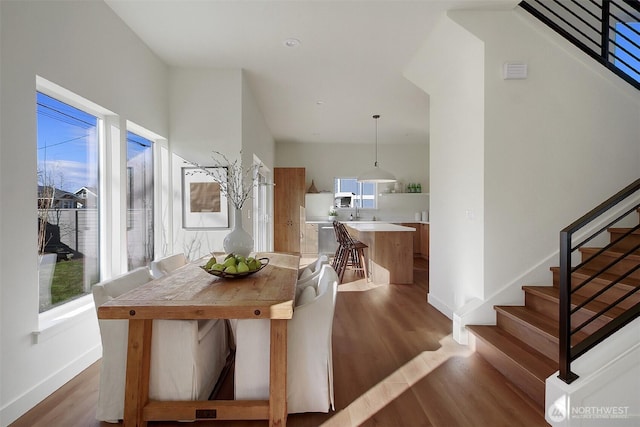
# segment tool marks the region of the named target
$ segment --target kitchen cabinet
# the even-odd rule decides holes
[[[429,260],[429,224],[420,224],[420,251],[422,258]]]
[[[421,225],[423,224],[417,223],[401,223],[401,225],[414,228],[416,230],[413,234],[413,250],[414,256],[421,256]],[[417,194],[419,193],[414,193]]]
[[[301,215],[304,219],[305,187],[305,168],[274,168],[274,251],[278,252],[301,253],[301,240],[304,224],[301,220]]]
[[[318,245],[318,238],[319,224],[313,223],[305,223],[304,228],[301,244],[301,251],[302,255],[317,256],[319,248]]]

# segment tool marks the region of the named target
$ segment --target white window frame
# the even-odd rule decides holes
[[[169,212],[167,199],[170,192],[164,195],[162,188],[168,188],[171,181],[171,169],[166,158],[168,147],[167,139],[131,121],[126,121],[126,131],[124,132],[125,144],[125,160],[124,165],[126,174],[126,135],[128,131],[138,135],[152,142],[153,146],[154,200],[154,257],[158,259],[173,253],[172,239],[167,239],[167,236],[172,236],[173,231],[171,218],[162,218],[162,212]]]
[[[105,136],[109,133],[105,131],[105,122],[111,117],[115,117],[115,114],[84,98],[64,88],[41,77],[36,75],[36,90],[67,104],[93,115],[98,118],[99,181],[101,195],[101,201],[99,210],[100,220],[99,240],[100,262],[100,268],[101,280],[107,274],[111,274],[111,270],[107,268],[105,259],[108,258],[108,248],[111,244],[114,235],[110,233],[111,229],[108,223],[108,218],[105,214],[110,201],[102,197],[103,190],[107,187],[106,182],[112,182],[112,172],[106,165],[114,164],[107,154]],[[85,321],[94,315],[94,304],[92,295],[88,294],[72,300],[44,312],[38,314],[38,327],[32,334],[35,343],[43,342],[63,331],[72,327],[79,322]],[[38,303],[33,306],[38,308]]]

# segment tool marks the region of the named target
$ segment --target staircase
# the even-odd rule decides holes
[[[522,0],[518,5],[579,48],[585,53],[640,91],[640,2],[636,0]]]
[[[525,306],[495,306],[497,317],[497,325],[466,325],[470,333],[472,347],[521,390],[530,397],[543,413],[545,404],[545,379],[559,370],[559,327],[560,267],[552,267],[553,286],[522,286],[525,296]],[[612,245],[601,253],[596,253],[602,248],[580,247],[582,261],[590,261],[573,272],[571,277],[572,289],[595,275],[598,276],[573,294],[571,298],[572,308],[583,304],[585,300],[599,292],[603,292],[574,313],[571,317],[572,327],[576,327],[608,307],[623,295],[640,288],[640,231],[628,228],[607,228]],[[640,291],[631,296],[603,313],[570,337],[573,346],[640,302]],[[608,266],[612,259],[620,260],[600,275],[601,270]],[[610,289],[603,291],[610,284]],[[620,280],[621,275],[627,276]]]

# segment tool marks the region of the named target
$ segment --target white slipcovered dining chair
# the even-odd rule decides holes
[[[298,272],[298,280],[304,280],[308,278],[312,275],[318,275],[321,269],[322,265],[329,263],[329,259],[328,259],[327,255],[323,254],[303,268],[300,268]]]
[[[288,413],[318,412],[327,412],[334,407],[332,351],[332,327],[338,283],[338,276],[330,265],[326,264],[322,268],[316,286],[306,286],[296,304],[292,318],[288,322],[287,387],[287,405]],[[269,399],[269,371],[270,321],[262,319],[240,319],[237,323],[236,335],[235,384],[235,400]]]
[[[150,265],[151,273],[154,278],[158,278],[163,276],[176,269],[187,264],[187,259],[184,253],[176,253],[151,262]]]
[[[297,282],[296,287],[296,301],[297,301],[305,287],[312,285],[317,286],[318,280],[321,270],[322,266],[329,263],[329,258],[325,255],[321,255],[320,257],[305,267],[300,269],[299,270]]]
[[[229,351],[228,336],[224,320],[220,319],[210,320],[153,320],[149,393],[150,399],[161,400],[204,400],[208,399],[225,365]],[[96,417],[99,421],[116,422],[123,418],[126,368],[126,358],[128,342],[128,320],[98,319],[103,349],[99,395]],[[152,280],[149,268],[141,267],[114,278],[103,281],[93,286],[93,295],[96,308],[108,301]]]

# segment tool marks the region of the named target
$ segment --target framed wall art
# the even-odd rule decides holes
[[[229,206],[227,198],[220,190],[220,184],[209,175],[197,167],[182,167],[182,196],[183,218],[183,229],[214,229],[229,228]],[[228,174],[226,167],[206,167],[205,169],[212,171],[219,177],[226,180]]]

